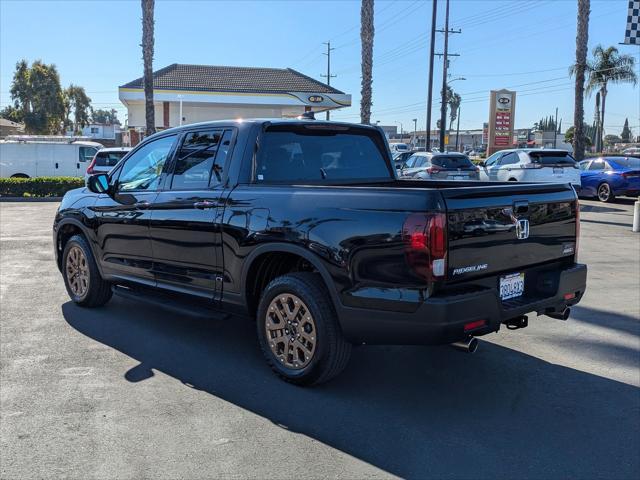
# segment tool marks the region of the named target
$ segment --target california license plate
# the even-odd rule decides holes
[[[453,176],[453,180],[465,180],[469,177],[461,176]]]
[[[516,273],[500,277],[500,281],[499,285],[500,295],[501,300],[504,301],[509,299],[518,297],[523,295],[524,289],[524,273]]]
[[[557,168],[553,168],[553,173],[556,174],[563,174],[565,169],[556,167]]]

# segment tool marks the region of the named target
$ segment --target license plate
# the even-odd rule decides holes
[[[465,180],[469,177],[461,176],[453,176],[453,180]]]
[[[516,273],[500,277],[500,283],[499,287],[500,291],[500,297],[502,301],[517,297],[522,296],[524,289],[524,273]]]
[[[553,168],[553,173],[556,174],[562,174],[564,173],[564,169],[562,168]]]

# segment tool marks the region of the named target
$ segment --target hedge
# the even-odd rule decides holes
[[[0,197],[56,197],[63,196],[67,191],[84,186],[85,182],[84,178],[78,177],[40,177],[36,178],[0,178]]]

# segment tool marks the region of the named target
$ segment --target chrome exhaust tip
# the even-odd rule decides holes
[[[478,339],[474,337],[470,337],[464,340],[452,343],[451,346],[457,349],[464,351],[468,353],[475,353],[478,347]]]

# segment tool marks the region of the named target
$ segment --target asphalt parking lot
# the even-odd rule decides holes
[[[275,379],[260,355],[251,322],[180,317],[147,305],[116,298],[101,310],[83,310],[70,303],[54,262],[50,234],[56,203],[0,203],[0,383],[1,433],[0,476],[5,479],[66,477],[79,479],[198,478],[564,478],[639,478],[640,460],[640,234],[631,233],[632,201],[613,204],[583,201],[580,259],[590,267],[587,295],[567,322],[542,317],[530,319],[530,328],[482,337],[477,355],[470,355],[445,347],[358,347],[346,372],[331,383],[314,389],[301,389]]]

